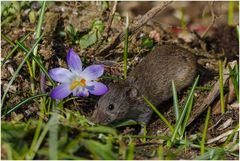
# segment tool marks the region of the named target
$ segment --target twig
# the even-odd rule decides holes
[[[96,50],[100,47],[103,42],[103,41],[107,39],[109,35],[109,33],[112,23],[116,10],[117,4],[117,0],[115,0],[113,6],[112,11],[109,17],[107,24],[107,26],[104,31],[104,35],[102,37],[100,41],[95,48],[93,53],[95,53]]]
[[[204,33],[201,35],[201,37],[202,39],[214,24],[217,17],[214,12],[213,5],[214,5],[214,1],[212,1],[211,4],[210,8],[211,12],[212,19],[211,22],[208,26]]]
[[[197,111],[194,111],[194,113],[190,118],[188,123],[187,126],[193,122],[201,113],[205,111],[208,106],[217,98],[220,92],[219,91],[219,82],[220,84],[219,79],[215,84],[214,86],[206,98],[203,102],[203,103],[200,107],[195,110]],[[223,72],[224,73],[223,78],[223,85],[225,85],[226,84],[229,77],[229,73],[227,68],[225,68]]]
[[[132,25],[133,26],[129,28],[129,35],[131,35],[133,34],[149,21],[152,18],[161,11],[163,11],[166,7],[172,3],[172,1],[165,1],[167,2],[163,2],[158,6],[153,8],[144,15]],[[100,55],[108,52],[114,48],[120,43],[123,41],[124,37],[124,33],[123,31],[120,33],[114,38],[112,43],[108,45],[103,49],[99,52],[95,54],[97,55]]]
[[[105,36],[106,40],[108,38],[110,29],[112,24],[113,18],[115,14],[117,5],[117,0],[115,0],[114,3],[112,10],[112,11],[109,18],[107,23],[107,27],[106,27],[104,32],[106,33],[106,38]]]

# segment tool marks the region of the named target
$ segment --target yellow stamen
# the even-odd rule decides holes
[[[85,87],[86,85],[86,80],[84,79],[79,80],[81,81],[75,80],[73,81],[70,87],[70,90],[72,90],[76,88],[78,86]]]
[[[78,85],[79,82],[76,80],[74,81],[73,81],[70,87],[70,91],[71,90],[75,89]]]

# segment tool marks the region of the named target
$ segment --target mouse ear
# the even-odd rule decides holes
[[[138,90],[134,87],[130,87],[127,91],[126,93],[127,97],[133,98],[137,97],[138,93]]]

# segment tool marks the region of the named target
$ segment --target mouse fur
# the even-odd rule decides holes
[[[122,121],[130,119],[140,122],[148,123],[150,119],[152,114],[152,110],[146,103],[143,99],[144,95],[152,104],[156,106],[167,100],[172,97],[171,81],[174,80],[176,88],[178,92],[182,89],[186,87],[191,84],[195,77],[196,73],[196,59],[193,53],[181,47],[174,45],[163,45],[157,47],[144,58],[129,74],[128,78],[117,83],[113,83],[109,85],[109,90],[106,94],[101,97],[95,107],[95,110],[92,116],[91,120],[96,123],[104,125],[108,125],[114,123],[118,121]]]

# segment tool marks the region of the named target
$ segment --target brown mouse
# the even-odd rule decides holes
[[[181,47],[174,45],[163,45],[157,47],[142,60],[129,74],[128,78],[118,83],[114,83],[109,85],[109,91],[99,99],[92,117],[92,121],[99,124],[106,125],[111,124],[117,121],[121,121],[129,119],[135,120],[135,121],[148,123],[151,117],[152,113],[151,108],[147,105],[142,96],[145,96],[152,104],[156,106],[172,97],[171,81],[174,80],[176,87],[177,91],[179,91],[185,87],[191,84],[194,79],[196,72],[196,60],[194,54],[187,50]]]

